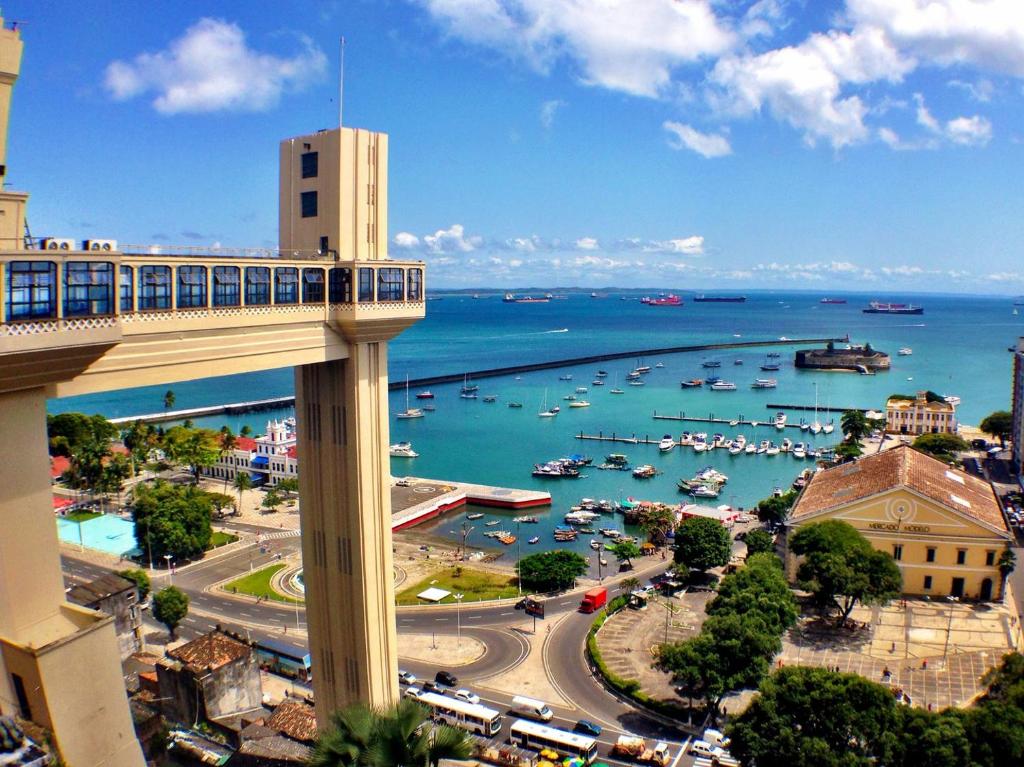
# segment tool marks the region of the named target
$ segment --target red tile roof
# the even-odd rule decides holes
[[[317,727],[314,707],[302,701],[285,700],[275,709],[273,715],[265,722],[266,726],[296,740],[304,742],[314,742],[317,737]]]
[[[64,456],[51,456],[50,461],[50,471],[52,480],[60,477],[64,472],[70,468],[70,459]]]
[[[985,481],[961,471],[949,468],[947,464],[906,445],[902,445],[855,461],[815,473],[799,498],[790,516],[795,520],[848,504],[893,489],[904,487],[923,495],[941,506],[973,518],[1004,533],[1008,533],[1004,517],[991,485]]]
[[[254,438],[240,436],[236,438],[236,449],[252,452],[256,451],[256,441]]]
[[[192,670],[196,672],[212,671],[249,655],[252,651],[248,645],[227,635],[221,631],[215,630],[188,643],[167,651],[168,656],[185,664]]]
[[[297,447],[293,445],[287,449],[287,458],[297,459]]]

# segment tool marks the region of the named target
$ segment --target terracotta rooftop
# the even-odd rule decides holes
[[[273,714],[266,722],[266,726],[284,734],[295,740],[303,742],[314,742],[317,737],[317,727],[314,707],[302,701],[285,700],[275,709]]]
[[[947,464],[906,445],[902,445],[855,461],[815,473],[801,495],[791,514],[794,520],[848,504],[899,487],[905,487],[922,495],[942,506],[975,519],[1002,532],[1008,532],[1001,509],[990,484],[965,472],[949,468]]]
[[[206,672],[216,670],[227,664],[247,656],[252,650],[248,645],[218,630],[214,630],[188,643],[167,651],[168,656],[183,663],[195,672]]]

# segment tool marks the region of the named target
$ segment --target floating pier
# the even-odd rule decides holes
[[[407,477],[404,485],[392,485],[392,531],[402,530],[434,518],[448,511],[470,504],[512,510],[551,505],[551,494],[545,491],[517,489],[459,482]]]
[[[816,408],[818,412],[831,413],[837,413],[841,414],[847,411],[854,410],[866,413],[870,409],[864,408],[851,407],[823,406],[804,405],[784,404],[768,404],[764,407],[768,409],[780,411],[790,410],[803,411],[814,411]]]
[[[220,414],[233,414],[262,411],[294,406],[295,400],[294,395],[285,396],[227,404],[176,410],[169,410],[163,412],[109,419],[112,424],[118,425],[129,424],[139,421],[151,423],[182,420]]]

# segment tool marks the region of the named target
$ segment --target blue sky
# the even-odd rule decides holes
[[[272,247],[277,237],[277,141],[337,123],[337,39],[346,36],[345,124],[390,133],[390,230],[392,256],[425,258],[433,287],[560,285],[743,289],[783,287],[834,290],[1024,293],[1024,183],[1024,3],[1019,0],[384,0],[100,3],[12,1],[2,7],[8,21],[21,20],[26,53],[14,97],[7,163],[10,187],[30,191],[29,221],[35,236],[110,237],[129,243]]]

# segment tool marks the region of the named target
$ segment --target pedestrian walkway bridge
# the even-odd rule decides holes
[[[422,262],[382,260],[340,261],[334,252],[222,249],[168,248],[161,246],[128,246],[120,250],[110,241],[75,242],[48,240],[43,247],[0,252],[0,391],[50,385],[52,397],[142,385],[321,362],[348,357],[348,343],[386,340],[424,316],[424,267]]]

